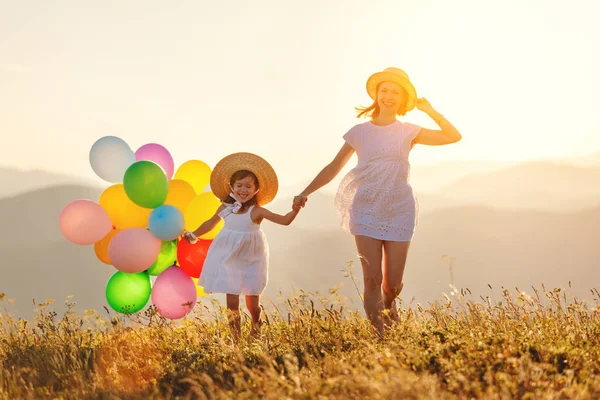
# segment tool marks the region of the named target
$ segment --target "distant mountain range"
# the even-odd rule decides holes
[[[500,210],[480,206],[454,205],[421,214],[416,235],[411,246],[405,277],[406,284],[402,296],[405,301],[415,300],[424,303],[441,298],[441,292],[449,293],[450,274],[442,255],[454,257],[454,282],[457,287],[467,287],[476,295],[489,293],[488,283],[498,290],[501,285],[531,292],[530,286],[545,283],[548,287],[573,285],[571,292],[581,297],[590,297],[589,289],[600,280],[600,248],[597,241],[600,236],[600,206],[580,211],[562,213],[522,210]],[[16,299],[15,314],[28,318],[33,314],[32,297],[38,302],[53,297],[59,309],[67,295],[74,295],[80,309],[101,309],[104,304],[104,287],[115,269],[97,261],[92,246],[76,246],[66,241],[60,234],[57,223],[59,213],[68,202],[80,198],[98,199],[100,189],[74,185],[43,189],[0,200],[0,261],[0,291]],[[276,300],[280,289],[285,294],[293,288],[326,293],[330,287],[343,283],[341,293],[355,302],[358,308],[360,302],[353,283],[342,271],[348,261],[353,261],[357,283],[362,291],[362,275],[352,237],[339,229],[331,195],[316,193],[291,227],[283,227],[265,222],[263,227],[268,237],[271,249],[270,281],[265,296]],[[290,208],[291,198],[284,198],[268,207],[274,211],[283,212]]]
[[[530,209],[552,211],[562,211],[579,210],[600,204],[600,187],[597,183],[600,177],[600,153],[594,155],[572,159],[570,164],[560,160],[556,162],[541,161],[513,164],[491,161],[445,162],[433,165],[417,165],[412,168],[410,181],[419,199],[421,212],[429,212],[441,209],[468,204],[503,209]],[[83,185],[97,187],[100,191],[110,185],[92,176],[88,182],[76,177],[34,170],[26,171],[0,167],[0,178],[3,184],[0,188],[0,198],[12,196],[34,190],[60,185]],[[282,181],[278,198],[288,198],[301,191],[309,181],[292,185]],[[320,190],[317,194],[330,195],[334,194],[345,172],[342,172],[335,180]]]
[[[484,205],[500,209],[524,209],[554,211],[563,211],[583,209],[600,205],[600,167],[580,167],[542,162],[532,162],[506,167],[495,171],[465,177],[437,191],[436,194],[462,204],[473,204]]]
[[[0,186],[0,198],[12,196],[22,193],[47,187],[59,185],[69,185],[73,184],[94,185],[92,179],[88,180],[74,176],[49,172],[40,170],[24,170],[7,167],[0,167],[0,182],[3,182]]]

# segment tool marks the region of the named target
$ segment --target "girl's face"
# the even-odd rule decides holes
[[[253,197],[256,191],[256,185],[253,176],[248,176],[244,178],[237,180],[233,185],[233,191],[234,195],[244,203],[249,200]]]
[[[406,101],[406,92],[401,86],[396,83],[392,82],[384,82],[380,84],[377,96],[378,105],[382,111],[386,111],[396,113],[399,109]]]

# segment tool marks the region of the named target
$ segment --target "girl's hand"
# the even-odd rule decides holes
[[[433,108],[427,99],[423,97],[424,98],[421,98],[417,99],[415,105],[417,109],[423,112],[428,113],[433,110]]]
[[[195,244],[197,243],[198,239],[195,234],[194,234],[191,232],[185,232],[183,235],[184,240],[191,244]]]

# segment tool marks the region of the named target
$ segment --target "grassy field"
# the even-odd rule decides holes
[[[242,339],[234,344],[222,312],[199,306],[186,320],[175,323],[159,318],[151,308],[143,314],[126,318],[104,309],[101,313],[91,310],[80,316],[71,311],[61,316],[52,311],[51,300],[38,305],[35,323],[14,319],[6,312],[10,301],[2,294],[5,307],[0,324],[0,397],[8,399],[23,398],[215,398],[263,398],[280,399],[345,398],[443,399],[462,398],[509,399],[591,399],[600,397],[600,294],[593,290],[594,304],[586,304],[571,298],[561,289],[546,290],[542,287],[527,294],[517,289],[505,290],[503,299],[471,298],[467,290],[455,291],[434,304],[400,307],[401,321],[387,331],[384,339],[378,339],[362,315],[348,310],[334,290],[326,296],[302,292],[267,310],[261,338],[248,338],[248,319]]]

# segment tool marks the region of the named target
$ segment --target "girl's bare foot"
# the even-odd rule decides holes
[[[262,320],[260,320],[256,323],[253,322],[251,327],[250,334],[251,337],[256,338],[260,336],[262,324]]]

